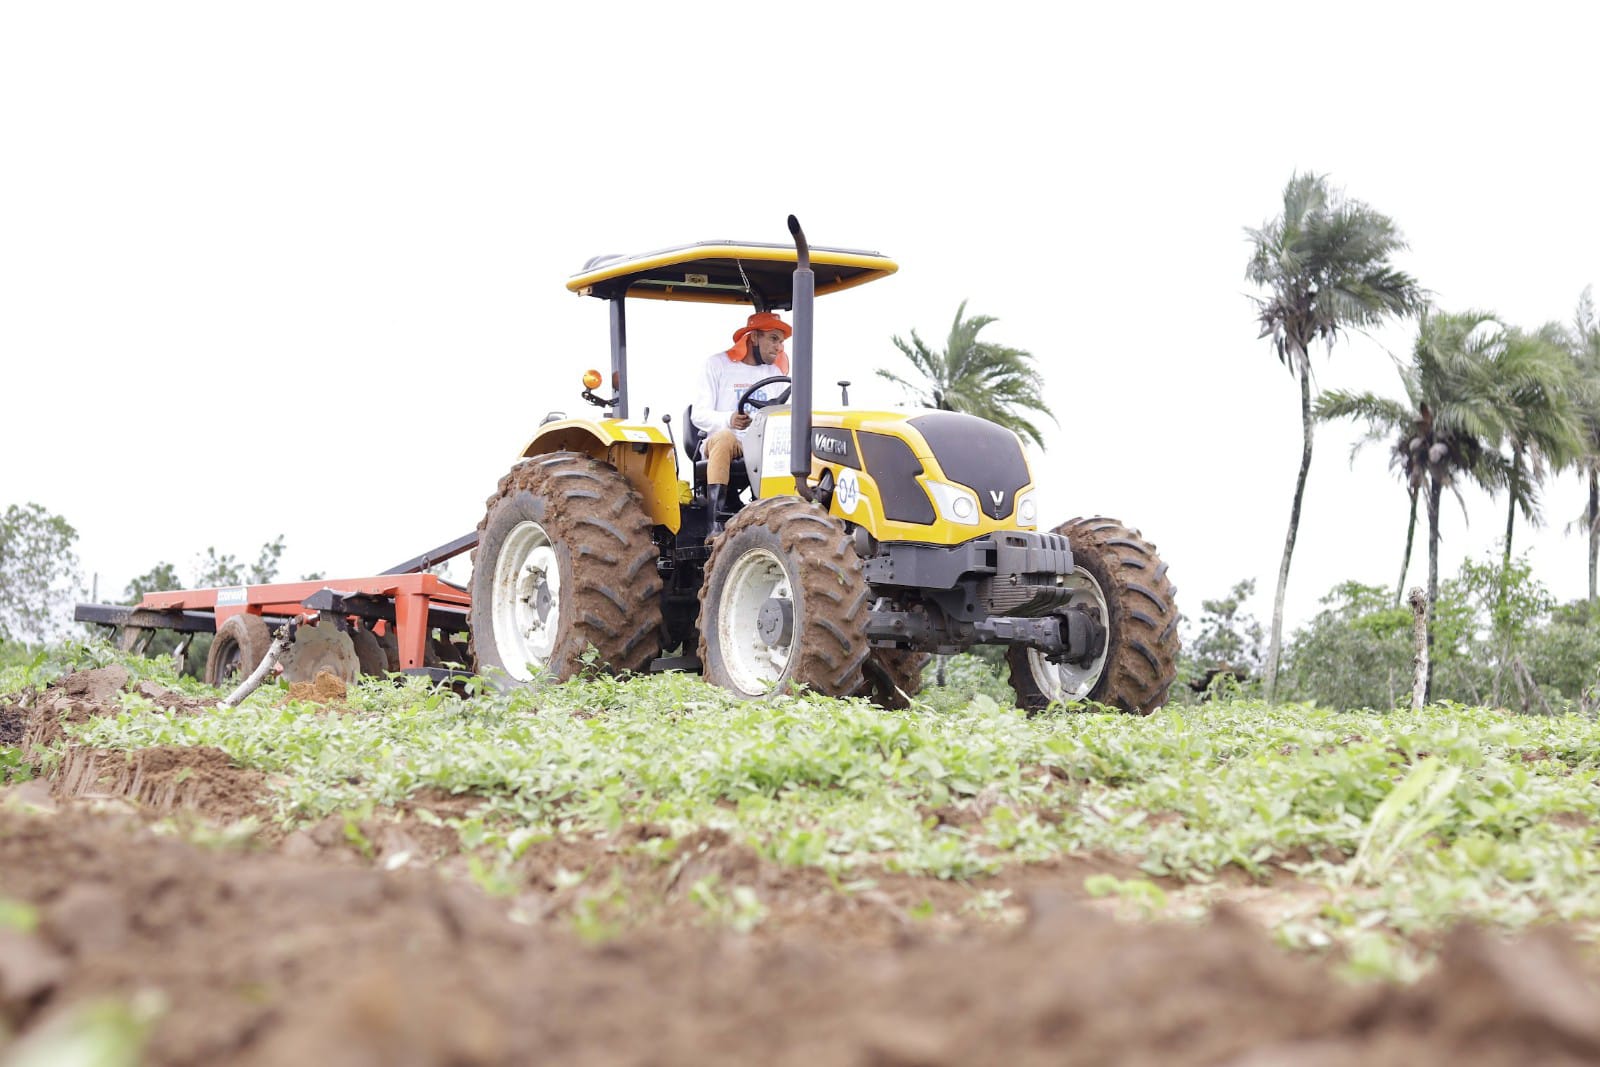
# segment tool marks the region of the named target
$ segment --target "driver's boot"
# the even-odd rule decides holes
[[[726,486],[719,484],[708,484],[706,490],[709,524],[706,540],[708,544],[723,532],[725,525],[722,520],[723,502]]]

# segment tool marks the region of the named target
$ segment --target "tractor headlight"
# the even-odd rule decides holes
[[[1019,495],[1017,502],[1017,508],[1016,513],[1019,526],[1037,527],[1037,505],[1034,491],[1030,490]]]
[[[977,496],[973,491],[965,487],[931,480],[925,482],[941,516],[947,521],[963,525],[978,525],[980,514]]]

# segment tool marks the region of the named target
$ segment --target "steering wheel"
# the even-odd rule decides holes
[[[793,383],[789,375],[774,375],[755,382],[742,391],[736,403],[736,414],[748,414],[747,408],[763,408],[768,406],[785,404],[789,399],[792,389],[785,389],[780,396],[769,400],[759,399],[752,395],[766,386],[777,383]]]

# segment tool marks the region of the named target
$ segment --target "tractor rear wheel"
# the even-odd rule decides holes
[[[1091,664],[1052,663],[1044,654],[1024,646],[1012,646],[1007,654],[1011,681],[1021,707],[1034,711],[1059,701],[1094,701],[1137,715],[1147,715],[1165,703],[1174,680],[1179,644],[1175,589],[1153,545],[1115,519],[1098,517],[1068,521],[1052,532],[1068,536],[1076,567],[1068,582],[1075,592],[1067,611],[1086,611],[1107,631],[1107,644]]]
[[[791,496],[756,501],[742,509],[715,540],[700,591],[699,654],[706,679],[747,699],[756,699],[804,687],[829,696],[851,696],[863,687],[862,665],[870,650],[865,633],[869,595],[861,564],[842,525],[817,505]]]
[[[587,649],[597,651],[597,665],[613,671],[643,671],[659,651],[661,581],[656,568],[659,553],[652,539],[653,526],[639,496],[617,470],[583,453],[557,452],[522,461],[501,479],[497,493],[488,499],[473,560],[470,619],[470,654],[475,670],[502,672],[514,684],[531,680],[538,670],[561,682],[579,673]]]
[[[863,666],[863,685],[856,695],[867,697],[885,709],[900,709],[908,707],[911,699],[916,697],[923,689],[923,672],[931,657],[928,653],[890,648],[873,648]]]
[[[267,625],[259,615],[244,613],[231,616],[217,630],[207,656],[204,679],[210,685],[219,686],[247,678],[264,659],[271,643],[271,636]]]

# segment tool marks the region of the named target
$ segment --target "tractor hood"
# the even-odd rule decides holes
[[[835,494],[830,510],[848,520],[872,526],[876,535],[942,542],[966,539],[995,529],[1034,525],[1034,517],[1019,515],[1019,503],[1034,483],[1020,440],[1015,433],[981,418],[956,412],[924,409],[885,411],[849,408],[814,413],[811,434],[812,481],[820,477],[823,466],[836,470],[835,483],[844,487],[860,483],[860,504],[853,501],[851,489]],[[786,409],[768,409],[768,418],[782,423],[765,429],[759,474],[763,493],[790,491],[779,478],[789,470]],[[950,525],[954,497],[943,484],[970,490],[976,512]]]

